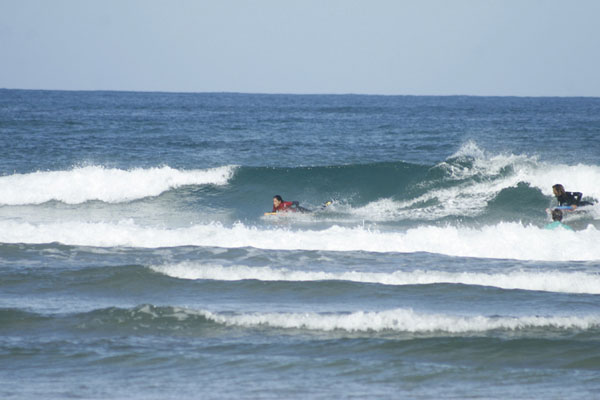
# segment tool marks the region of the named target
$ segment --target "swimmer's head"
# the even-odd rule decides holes
[[[563,214],[561,210],[559,209],[555,209],[553,210],[552,211],[552,220],[555,221],[561,221],[563,217]]]

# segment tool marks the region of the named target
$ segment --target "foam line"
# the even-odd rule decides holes
[[[600,315],[580,316],[575,317],[567,316],[523,316],[519,317],[505,316],[494,317],[484,316],[458,316],[442,314],[431,314],[417,313],[410,309],[394,309],[384,311],[341,313],[251,313],[231,315],[214,313],[209,311],[198,311],[202,316],[217,323],[232,326],[255,327],[266,326],[276,328],[327,331],[341,330],[351,332],[390,331],[416,333],[428,333],[437,332],[452,333],[485,332],[499,330],[513,331],[540,328],[550,328],[562,330],[578,329],[582,330],[597,329],[600,325]]]
[[[546,230],[533,226],[524,226],[519,223],[501,223],[480,228],[424,226],[401,232],[382,232],[361,227],[351,228],[335,226],[322,230],[263,229],[238,223],[231,227],[226,227],[218,223],[213,223],[174,229],[140,226],[131,221],[112,223],[65,222],[33,224],[9,220],[0,221],[0,243],[48,243],[57,242],[68,245],[107,247],[117,246],[154,248],[191,245],[230,248],[249,247],[278,250],[368,251],[373,252],[426,252],[465,257],[555,261],[587,261],[600,260],[600,232],[591,225],[584,231]]]
[[[111,203],[126,202],[146,197],[157,196],[168,190],[185,185],[225,185],[233,175],[236,167],[232,166],[225,166],[214,168],[194,170],[178,170],[167,166],[156,168],[123,170],[98,166],[86,166],[64,171],[41,171],[25,174],[17,174],[0,177],[0,205],[14,205],[39,204],[54,200],[70,204],[78,204],[92,200],[98,200]]]
[[[299,271],[282,268],[240,266],[240,265],[226,267],[218,264],[206,264],[195,262],[183,262],[176,264],[170,264],[149,267],[154,271],[173,277],[181,279],[201,279],[227,281],[249,280],[274,281],[312,281],[333,280],[366,283],[376,283],[388,285],[418,285],[442,283],[448,283],[497,287],[504,289],[516,289],[538,291],[573,293],[600,294],[600,274],[595,274],[579,272],[543,271],[532,272],[522,271],[515,271],[503,273],[482,273],[464,272],[426,271],[362,272],[355,271],[343,272],[308,271]]]

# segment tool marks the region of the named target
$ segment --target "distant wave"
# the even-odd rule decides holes
[[[410,229],[405,232],[390,232],[367,229],[361,226],[353,228],[335,226],[322,230],[311,230],[267,229],[249,226],[238,223],[229,228],[217,223],[194,225],[190,227],[171,229],[140,226],[131,221],[116,223],[59,222],[35,224],[6,220],[0,222],[0,243],[45,243],[58,242],[63,244],[108,247],[118,246],[151,248],[189,245],[232,248],[245,247],[280,250],[313,250],[391,252],[428,252],[454,256],[509,259],[558,261],[577,260],[600,260],[600,231],[591,226],[582,231],[548,230],[533,226],[525,226],[519,223],[501,223],[480,228],[426,226]]]
[[[426,271],[363,272],[359,271],[339,272],[311,271],[297,271],[283,268],[236,266],[225,266],[195,262],[184,262],[175,264],[152,266],[151,270],[173,277],[183,279],[202,279],[228,281],[247,280],[253,279],[263,281],[314,281],[333,280],[366,283],[376,283],[388,285],[419,285],[443,283],[489,286],[505,289],[515,289],[570,293],[600,294],[600,274],[593,274],[581,272],[539,271],[516,271],[495,273],[449,272],[432,270]]]
[[[342,330],[351,332],[388,331],[419,333],[429,333],[434,332],[455,333],[484,332],[498,330],[507,330],[511,331],[535,328],[552,328],[562,330],[573,329],[586,330],[600,328],[600,315],[594,315],[578,317],[562,316],[524,316],[520,317],[506,316],[458,316],[442,314],[433,314],[417,313],[410,309],[395,309],[393,310],[367,312],[363,311],[348,313],[249,313],[233,315],[225,314],[219,314],[207,311],[199,311],[199,313],[209,319],[221,324],[249,327],[260,326],[289,329],[303,329],[325,331]]]
[[[138,333],[145,330],[153,332],[205,328],[216,325],[255,328],[298,329],[313,331],[342,331],[354,333],[365,333],[378,332],[428,334],[483,334],[502,331],[517,332],[526,334],[533,329],[539,338],[539,329],[559,331],[585,331],[600,329],[600,314],[573,316],[552,315],[546,316],[513,316],[459,315],[417,312],[407,308],[401,308],[379,311],[331,312],[324,313],[308,312],[223,312],[167,306],[155,306],[147,304],[127,309],[114,307],[66,315],[44,315],[16,309],[0,308],[0,322],[9,328],[27,322],[33,327],[35,323],[42,330],[51,319],[69,329],[76,327],[78,332],[87,329],[96,330],[99,326],[105,329],[118,328],[121,332],[128,328]]]
[[[41,171],[25,174],[17,174],[0,177],[0,205],[14,205],[39,204],[54,200],[70,204],[78,204],[93,200],[98,200],[111,203],[126,202],[150,196],[156,196],[168,190],[185,185],[224,185],[232,178],[235,169],[234,165],[214,168],[194,170],[178,170],[167,166],[147,169],[140,168],[125,170],[95,166],[86,166],[64,171]]]

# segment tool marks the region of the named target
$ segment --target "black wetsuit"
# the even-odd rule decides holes
[[[558,202],[560,206],[570,206],[574,205],[577,206],[590,205],[594,203],[586,201],[581,201],[582,196],[582,192],[566,192],[562,195],[557,197]]]

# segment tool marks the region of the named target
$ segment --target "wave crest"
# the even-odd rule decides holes
[[[248,327],[268,326],[273,328],[294,329],[303,329],[323,331],[341,330],[351,332],[378,332],[387,331],[417,333],[431,333],[438,332],[455,334],[472,332],[479,333],[500,330],[512,331],[541,328],[552,328],[562,330],[576,329],[581,330],[597,329],[600,325],[600,316],[594,315],[577,317],[565,316],[524,316],[520,317],[506,316],[458,316],[442,314],[431,314],[417,313],[410,309],[395,309],[382,311],[342,313],[252,313],[233,315],[219,314],[207,311],[199,311],[202,316],[221,324]]]
[[[176,264],[160,265],[149,267],[154,271],[171,277],[194,280],[199,279],[229,281],[248,280],[309,282],[331,280],[366,283],[375,283],[387,285],[421,285],[446,283],[498,287],[504,289],[515,289],[541,291],[571,293],[600,294],[600,275],[581,272],[541,271],[514,271],[499,273],[453,272],[430,270],[401,271],[387,272],[365,272],[357,271],[337,272],[315,271],[300,271],[283,268],[261,267],[252,267],[240,265],[226,266],[193,262],[184,262]]]
[[[195,170],[179,170],[167,166],[147,169],[140,168],[125,170],[95,166],[86,166],[64,171],[41,171],[25,174],[17,174],[0,177],[0,205],[15,205],[40,204],[54,200],[70,204],[79,204],[87,201],[98,200],[110,203],[126,202],[142,198],[159,195],[168,190],[186,185],[226,185],[233,175],[236,167],[228,166]]]

